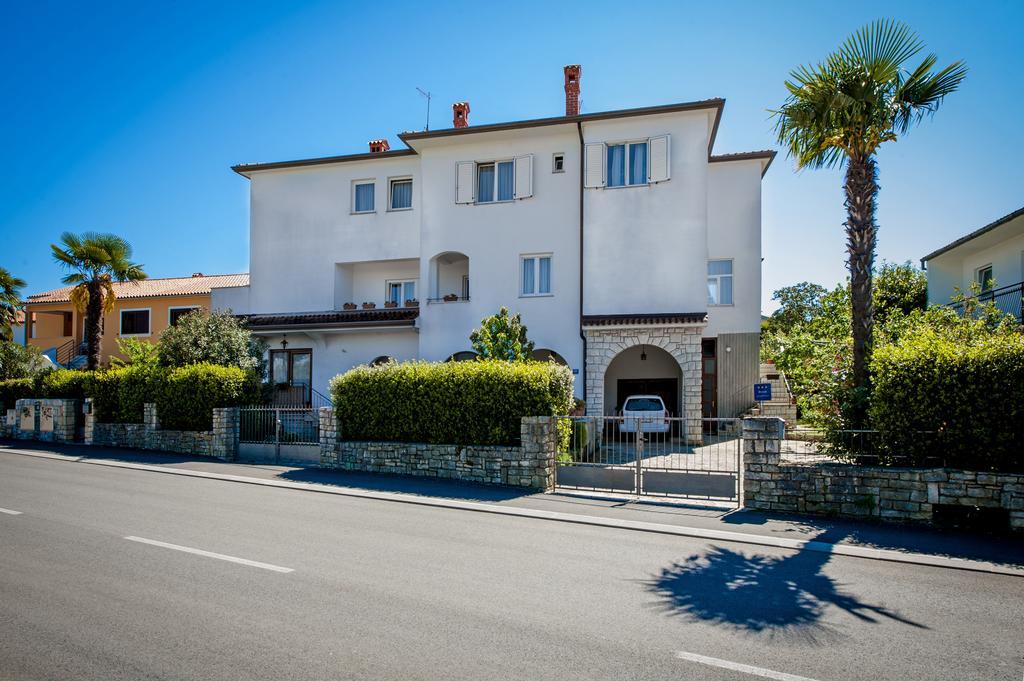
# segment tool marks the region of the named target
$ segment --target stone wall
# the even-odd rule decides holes
[[[0,435],[17,439],[66,443],[75,442],[81,412],[79,399],[22,399],[16,401],[16,409],[8,411],[4,418],[5,426],[0,431]]]
[[[1024,532],[1024,474],[999,474],[940,468],[927,469],[866,466],[837,463],[799,463],[782,461],[780,451],[785,429],[780,418],[748,418],[743,421],[744,472],[743,477],[744,504],[747,508],[767,510],[910,522],[931,523],[935,505],[945,505],[1003,509],[1008,511],[1011,528]]]
[[[546,491],[553,489],[557,443],[556,420],[550,417],[524,417],[521,426],[521,446],[469,446],[414,443],[338,440],[338,427],[332,407],[321,407],[320,411],[321,467],[347,470],[431,477],[481,483],[506,485]]]
[[[155,404],[144,404],[144,422],[140,424],[97,423],[92,408],[91,399],[86,398],[85,443],[98,446],[119,447],[212,457],[230,461],[237,459],[240,418],[238,407],[213,409],[213,427],[211,431],[178,431],[161,429]]]
[[[586,339],[586,377],[587,415],[605,416],[604,393],[605,374],[609,365],[618,354],[631,347],[646,345],[663,349],[676,359],[682,372],[680,395],[688,439],[694,443],[702,440],[701,369],[701,338],[705,324],[660,326],[643,325],[631,326],[599,326],[583,328]]]

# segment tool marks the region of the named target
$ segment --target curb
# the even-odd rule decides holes
[[[1024,568],[973,560],[815,541],[791,539],[720,530],[671,525],[641,521],[625,520],[450,499],[442,499],[392,492],[371,491],[342,487],[334,488],[316,484],[264,479],[245,476],[106,460],[96,460],[50,453],[4,448],[0,452],[29,457],[174,475],[365,499],[370,499],[438,508],[443,508],[609,528],[805,551],[924,566],[1012,576],[1024,578]]]

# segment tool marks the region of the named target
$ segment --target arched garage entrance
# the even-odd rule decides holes
[[[604,380],[604,402],[606,415],[618,415],[626,398],[632,395],[657,395],[662,398],[671,416],[679,416],[682,411],[680,387],[682,378],[682,369],[674,357],[666,351],[658,347],[638,345],[626,349],[616,355],[605,371]]]

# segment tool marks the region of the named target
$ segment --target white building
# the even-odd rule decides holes
[[[1024,285],[1024,208],[1021,208],[923,257],[921,261],[927,272],[929,304],[948,304],[955,294],[971,295],[972,287],[978,290],[983,301],[993,301],[1004,311],[1022,319],[1022,289]]]
[[[469,103],[454,104],[453,128],[399,134],[406,149],[390,150],[385,139],[370,142],[371,153],[233,167],[251,182],[251,285],[214,291],[214,307],[248,315],[252,329],[270,342],[273,382],[307,386],[326,394],[329,378],[356,365],[384,358],[440,360],[470,357],[469,333],[502,305],[521,314],[539,353],[567,363],[577,375],[576,390],[592,414],[612,414],[628,393],[660,393],[676,414],[733,416],[752,403],[751,386],[757,380],[761,284],[761,179],[775,152],[714,155],[712,150],[724,103],[721,99],[588,114],[578,113],[579,66],[565,68],[565,116],[477,126],[468,126]]]

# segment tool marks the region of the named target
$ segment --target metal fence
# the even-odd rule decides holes
[[[739,496],[740,438],[740,419],[707,419],[615,417],[559,417],[560,446],[557,459],[556,482],[562,488],[640,495],[714,500],[737,501]]]
[[[970,307],[974,306],[976,310],[980,307],[990,304],[994,305],[1001,312],[1014,316],[1018,322],[1024,323],[1024,299],[1021,298],[1024,291],[1024,281],[1014,284],[987,291],[970,296],[964,301],[957,301],[948,305],[961,314]]]
[[[273,444],[319,444],[319,419],[316,410],[309,408],[281,407],[245,407],[240,410],[240,443]]]

